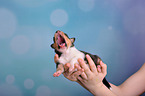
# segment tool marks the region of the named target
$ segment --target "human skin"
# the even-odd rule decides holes
[[[73,71],[76,69],[72,69],[70,68],[70,64],[68,63],[64,65],[65,71],[63,74],[66,78],[72,81],[76,81],[78,83],[83,87],[89,91],[94,95],[97,96],[101,95],[110,96],[136,96],[142,94],[144,91],[145,93],[145,74],[144,76],[145,70],[145,62],[143,65],[140,69],[139,71],[138,71],[127,79],[127,80],[120,85],[118,86],[115,85],[110,83],[112,88],[112,90],[109,90],[102,82],[103,78],[106,76],[107,72],[107,65],[102,62],[100,62],[100,66],[97,66],[97,69],[93,61],[88,54],[86,57],[89,63],[89,68],[87,65],[84,61],[85,60],[80,59],[78,60],[79,64],[75,64],[75,68],[77,69],[77,71]],[[58,57],[56,54],[55,56],[55,61],[59,60],[58,59]]]

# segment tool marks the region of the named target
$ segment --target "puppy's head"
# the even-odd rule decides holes
[[[69,38],[68,35],[63,32],[59,30],[55,32],[57,33],[54,34],[53,40],[54,42],[55,43],[51,44],[51,47],[58,51],[62,51],[61,50],[70,48],[71,47],[75,45],[73,44],[75,40],[75,38]]]

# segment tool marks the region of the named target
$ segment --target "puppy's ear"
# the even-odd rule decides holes
[[[75,42],[75,38],[70,38],[71,42],[74,43]]]
[[[52,45],[51,43],[51,47],[54,49],[55,48],[53,43]]]

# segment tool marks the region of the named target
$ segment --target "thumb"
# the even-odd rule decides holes
[[[100,65],[102,69],[102,72],[105,76],[107,73],[107,66],[108,65],[104,64],[101,60]]]

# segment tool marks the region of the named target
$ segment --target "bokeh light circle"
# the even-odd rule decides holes
[[[0,38],[8,38],[12,36],[16,30],[17,23],[16,16],[13,14],[14,13],[9,10],[4,8],[0,8]]]
[[[13,84],[14,80],[15,82],[15,77],[12,75],[8,75],[6,78],[6,82],[9,84]]]
[[[112,30],[112,26],[108,26],[108,30]]]
[[[62,27],[63,26],[67,23],[68,19],[68,15],[65,10],[60,9],[56,9],[58,10],[55,10],[51,13],[50,20],[53,25],[58,27]]]
[[[90,11],[94,8],[95,2],[95,0],[79,0],[78,3],[79,8],[83,11],[86,12]]]
[[[29,50],[30,46],[30,41],[27,37],[22,35],[17,35],[19,36],[15,36],[11,41],[11,42],[10,46],[13,52],[17,54],[24,54]]]
[[[0,85],[0,96],[22,96],[22,93],[20,89],[16,86],[9,84],[4,84]]]
[[[27,79],[24,81],[24,85],[26,89],[32,89],[34,85],[34,81],[31,79]]]
[[[15,2],[16,3],[22,5],[26,7],[37,7],[42,6],[50,2],[58,1],[56,0],[14,0]]]
[[[47,86],[43,85],[44,86],[41,86],[37,89],[36,94],[36,96],[50,96],[50,90]]]

